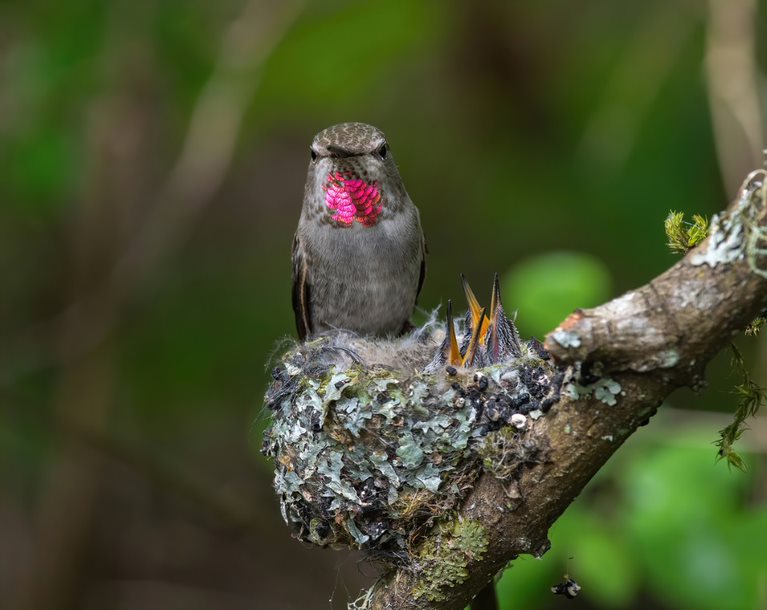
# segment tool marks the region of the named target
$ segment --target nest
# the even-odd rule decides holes
[[[473,307],[457,330],[449,314],[447,330],[431,322],[402,339],[372,339],[338,331],[292,347],[280,357],[265,399],[273,421],[264,436],[263,452],[275,462],[275,488],[280,498],[282,515],[296,538],[318,545],[360,548],[386,560],[406,559],[414,543],[442,516],[459,507],[479,475],[487,469],[500,478],[512,480],[526,464],[544,459],[543,450],[525,438],[532,421],[544,415],[558,400],[563,379],[538,340],[520,341],[513,324],[505,315],[495,295],[490,317]]]

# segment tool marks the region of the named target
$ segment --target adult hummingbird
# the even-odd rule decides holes
[[[318,133],[313,139],[301,214],[292,249],[293,275],[292,300],[300,339],[332,329],[343,329],[366,335],[398,335],[410,328],[410,318],[425,277],[425,242],[417,209],[407,193],[384,134],[372,125],[352,122],[332,126]]]

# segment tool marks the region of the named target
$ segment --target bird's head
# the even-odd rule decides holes
[[[366,227],[374,226],[383,214],[396,211],[405,193],[397,168],[384,135],[380,130],[368,124],[352,122],[332,126],[318,133],[310,146],[310,161],[306,189],[307,203],[335,225],[341,227],[360,225]]]

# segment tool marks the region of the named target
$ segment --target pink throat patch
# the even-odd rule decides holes
[[[326,191],[325,200],[328,208],[334,212],[332,218],[344,226],[352,226],[355,220],[364,226],[369,227],[375,225],[382,211],[381,194],[376,181],[369,185],[363,180],[355,178],[351,172],[336,172],[328,175],[327,182],[322,188]]]

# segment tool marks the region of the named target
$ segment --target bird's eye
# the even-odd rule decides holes
[[[315,162],[318,156],[317,152],[312,148],[310,146],[310,152],[311,160]]]
[[[388,151],[387,146],[388,145],[384,144],[379,148],[378,152],[379,156],[383,159],[385,159],[387,155]]]

